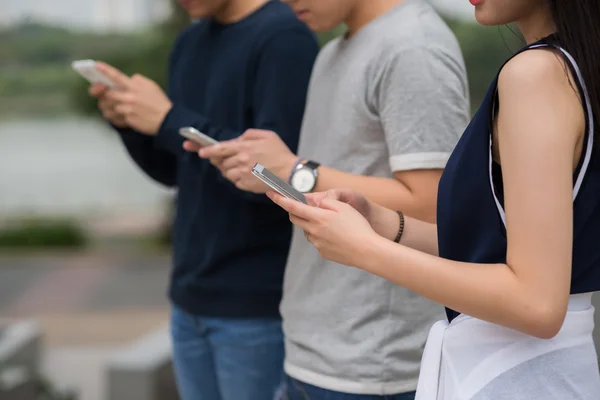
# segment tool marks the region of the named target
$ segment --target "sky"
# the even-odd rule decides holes
[[[167,0],[0,0],[0,24],[4,25],[14,23],[29,17],[36,20],[57,24],[77,29],[86,29],[101,30],[110,28],[125,29],[134,29],[146,25],[167,12]],[[429,0],[445,12],[463,18],[472,18],[473,10],[468,0]]]

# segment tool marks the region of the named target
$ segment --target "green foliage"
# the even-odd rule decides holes
[[[74,73],[68,66],[73,59],[90,58],[106,61],[129,74],[140,73],[156,81],[164,87],[167,74],[167,64],[173,41],[188,22],[188,18],[181,6],[175,6],[172,18],[151,30],[134,34],[113,34],[75,33],[63,28],[28,23],[15,28],[0,30],[0,115],[18,113],[25,115],[64,112],[66,108],[85,113],[96,112],[95,101],[87,95],[87,82]],[[468,72],[472,105],[477,107],[500,65],[522,45],[522,41],[506,27],[483,27],[471,22],[449,20],[448,23],[457,36],[464,54]],[[331,31],[317,35],[322,45],[344,32],[345,27],[341,26]]]
[[[454,32],[461,46],[467,69],[469,81],[472,108],[477,108],[483,99],[491,82],[504,62],[524,44],[523,40],[515,33],[517,28],[505,27],[486,27],[473,23],[458,22],[450,20],[448,24]]]
[[[87,58],[90,48],[93,48],[95,53],[104,56],[112,55],[115,51],[115,43],[119,43],[124,49],[136,45],[139,40],[138,35],[112,34],[98,34],[82,32],[76,33],[60,27],[47,26],[34,23],[25,23],[10,29],[0,30],[0,66],[27,66],[60,63],[81,58]]]
[[[10,249],[27,248],[84,248],[88,242],[88,238],[83,230],[76,222],[65,219],[45,219],[25,218],[25,219],[14,221],[4,228],[0,230],[0,248]]]
[[[36,400],[77,400],[78,396],[73,392],[62,392],[57,390],[47,379],[41,377],[36,381],[37,391],[37,395]]]
[[[129,46],[119,43],[120,52],[112,54],[103,54],[95,49],[90,49],[88,58],[105,61],[129,75],[138,73],[148,77],[156,82],[162,87],[166,87],[168,61],[173,43],[180,32],[189,22],[189,18],[184,10],[173,1],[173,13],[170,19],[155,28],[150,32],[146,32],[141,42],[136,46]],[[96,104],[94,99],[90,98],[87,94],[88,83],[80,79],[71,89],[72,106],[80,112],[89,113],[96,111]]]
[[[331,40],[341,35],[345,32],[346,28],[342,25],[341,25],[329,32],[319,33],[318,36],[319,41],[321,46],[323,46],[329,42]]]
[[[64,114],[70,105],[69,89],[83,80],[70,67],[70,63],[77,59],[90,58],[91,49],[100,58],[115,56],[125,53],[130,49],[142,46],[147,37],[137,34],[120,35],[112,34],[108,35],[79,32],[75,33],[62,28],[26,23],[9,29],[0,29],[0,115],[23,115],[21,116]]]

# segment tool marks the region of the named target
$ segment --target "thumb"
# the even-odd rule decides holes
[[[319,208],[339,212],[343,211],[347,204],[341,202],[331,198],[326,197],[324,198],[323,198],[319,204]]]
[[[319,207],[320,202],[326,197],[327,193],[328,192],[318,192],[316,193],[311,193],[305,194],[305,196],[309,205],[315,207]]]
[[[118,87],[126,89],[130,88],[131,83],[129,77],[125,74],[116,68],[106,63],[97,60],[96,64],[96,68],[108,78],[115,83]]]

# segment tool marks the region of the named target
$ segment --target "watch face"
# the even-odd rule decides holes
[[[315,185],[316,179],[312,171],[306,168],[302,168],[297,170],[292,177],[291,181],[292,187],[302,193],[308,193],[313,189]]]

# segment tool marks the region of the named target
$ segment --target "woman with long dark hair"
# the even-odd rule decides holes
[[[423,360],[417,396],[419,400],[505,400],[566,399],[597,400],[600,396],[600,380],[597,357],[592,338],[594,309],[591,304],[591,293],[600,290],[600,78],[600,3],[596,0],[472,0],[477,20],[483,25],[499,25],[516,22],[528,44],[504,65],[448,162],[439,186],[437,224],[426,223],[367,201],[362,195],[345,189],[308,195],[310,207],[272,193],[268,195],[291,214],[291,219],[325,258],[374,273],[447,306],[448,321],[440,321],[432,328]]]

